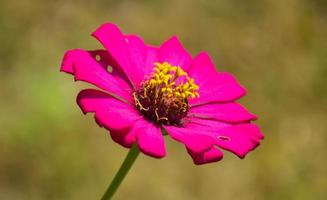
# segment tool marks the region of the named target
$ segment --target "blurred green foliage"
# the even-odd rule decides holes
[[[99,199],[128,151],[111,141],[106,130],[98,128],[91,115],[83,116],[75,102],[77,92],[88,85],[74,82],[71,76],[58,72],[62,56],[66,50],[78,47],[88,49],[102,48],[89,34],[101,24],[108,21],[118,24],[124,32],[139,34],[149,43],[157,45],[175,33],[193,55],[205,49],[212,56],[219,70],[232,72],[248,90],[248,94],[241,102],[260,118],[257,122],[266,136],[261,146],[242,161],[226,151],[224,161],[204,166],[194,166],[182,145],[166,138],[168,156],[160,161],[141,155],[116,195],[116,199],[197,199],[288,200],[327,199],[327,18],[327,0],[217,0],[182,0],[150,1],[105,0],[85,1],[61,0],[54,1],[38,0],[23,0],[19,1],[2,1],[0,8],[0,128],[0,199]]]

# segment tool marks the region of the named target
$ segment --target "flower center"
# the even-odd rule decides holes
[[[133,93],[133,96],[136,108],[147,118],[159,124],[172,125],[182,125],[181,119],[187,115],[189,109],[188,100],[190,98],[195,98],[199,97],[199,86],[194,83],[194,79],[190,78],[186,72],[178,66],[173,66],[166,62],[162,63],[156,63],[150,78],[141,83],[140,89]]]

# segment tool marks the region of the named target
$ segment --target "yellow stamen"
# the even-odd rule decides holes
[[[134,94],[133,92],[134,101],[135,99],[136,106],[140,107],[141,110],[147,111],[150,109],[148,108],[144,108],[142,104],[140,102],[136,96],[135,92]]]
[[[199,93],[197,91],[199,90],[199,86],[194,83],[194,79],[190,78],[186,72],[179,66],[173,66],[166,62],[162,63],[154,63],[155,67],[153,68],[153,72],[150,79],[143,84],[148,86],[145,86],[150,89],[153,88],[162,88],[157,92],[162,94],[156,94],[156,96],[165,95],[169,97],[176,96],[174,97],[189,98],[195,98],[199,97]],[[183,77],[186,81],[185,83],[181,81],[177,85],[177,79]]]

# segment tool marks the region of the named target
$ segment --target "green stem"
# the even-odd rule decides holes
[[[123,180],[126,175],[136,159],[139,153],[139,151],[137,145],[133,145],[130,150],[120,168],[113,179],[111,183],[107,189],[101,200],[107,200],[111,199]]]

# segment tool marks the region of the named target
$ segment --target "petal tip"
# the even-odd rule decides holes
[[[105,31],[110,31],[110,29],[117,29],[119,30],[118,26],[112,23],[107,22],[105,23],[104,23],[98,27],[95,31],[91,33],[91,35],[96,37],[100,32],[100,34]]]
[[[160,151],[152,151],[148,149],[144,148],[140,145],[138,145],[139,150],[146,155],[150,156],[154,158],[160,159],[165,157],[166,156],[166,152],[165,149]]]

